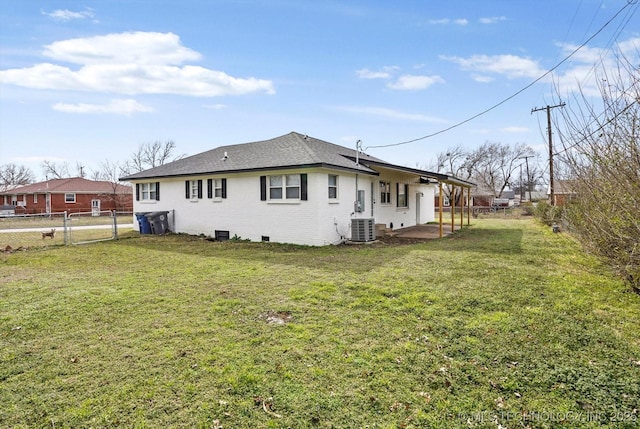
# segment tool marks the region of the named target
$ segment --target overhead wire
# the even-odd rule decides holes
[[[632,8],[628,10],[626,14],[609,40],[605,45],[605,48],[600,51],[598,61],[595,61],[589,71],[578,84],[580,86],[590,79],[591,79],[596,70],[598,64],[603,64],[606,57],[612,49],[615,42],[633,17],[637,10]],[[563,150],[558,151],[553,155],[557,155],[562,153],[577,145],[577,142],[569,147],[564,146],[564,141],[562,133],[559,131],[561,140],[563,144]],[[585,126],[589,127],[590,126],[606,113],[602,112],[601,114],[593,118],[590,123]],[[541,136],[545,134],[540,124],[540,120],[538,120],[538,125]],[[624,90],[621,95],[616,101],[623,97],[628,90]],[[598,12],[596,11],[589,26],[590,27]],[[635,4],[636,0],[628,1],[628,4]],[[602,2],[598,9],[599,11],[602,7]]]
[[[540,76],[516,92],[486,109],[470,117],[445,128],[418,138],[391,144],[367,146],[366,149],[392,147],[404,145],[427,139],[447,132],[453,129],[457,128],[482,116],[499,107],[514,98],[534,85],[546,77],[575,55],[579,51],[587,45],[592,40],[596,37],[628,7],[638,2],[635,0],[628,0],[625,5],[618,10],[611,18],[594,33],[580,45],[571,52],[555,65]]]

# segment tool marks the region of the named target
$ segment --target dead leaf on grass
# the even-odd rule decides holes
[[[255,397],[254,398],[254,403],[257,405],[261,405],[263,410],[269,415],[276,418],[282,418],[282,416],[281,415],[276,413],[271,409],[273,404],[273,398],[271,397],[265,399],[259,396]]]

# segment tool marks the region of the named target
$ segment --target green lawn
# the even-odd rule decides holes
[[[445,239],[401,246],[388,244],[315,248],[244,242],[215,243],[188,236],[139,236],[129,232],[122,240],[82,246],[38,248],[0,255],[0,427],[144,427],[261,428],[268,427],[405,428],[498,427],[638,427],[640,416],[640,298],[565,234],[555,234],[531,220],[473,219],[472,227]]]

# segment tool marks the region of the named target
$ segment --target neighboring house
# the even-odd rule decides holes
[[[568,204],[568,202],[575,198],[577,194],[575,190],[575,182],[572,180],[554,180],[554,200],[551,204],[558,206],[564,206]],[[547,194],[549,199],[551,200],[550,189]]]
[[[495,197],[495,193],[492,191],[482,187],[478,187],[473,191],[472,204],[475,207],[510,207],[515,205],[516,203],[515,191],[511,190],[504,190],[500,197]]]
[[[395,229],[434,221],[434,194],[437,180],[450,180],[462,187],[468,184],[453,177],[395,165],[348,148],[293,132],[270,140],[221,147],[121,178],[135,185],[134,212],[170,211],[172,231],[180,233],[199,234],[220,238],[237,236],[243,239],[313,245],[328,245],[352,238],[352,231],[363,224],[373,229],[371,222]]]
[[[106,181],[93,181],[78,177],[72,178],[54,179],[15,188],[0,193],[0,204],[5,204],[15,206],[15,214],[24,214],[59,213],[61,212],[78,213],[112,210],[123,212],[131,212],[133,208],[133,198],[132,187],[128,185],[117,184]]]

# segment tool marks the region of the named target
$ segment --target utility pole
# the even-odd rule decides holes
[[[562,103],[552,106],[547,105],[546,107],[540,108],[534,108],[531,110],[531,114],[538,111],[546,110],[547,114],[548,135],[549,155],[550,193],[551,205],[555,205],[554,190],[554,183],[553,160],[552,130],[551,125],[551,109],[558,107],[564,107],[566,103],[562,102]]]
[[[527,182],[527,189],[529,193],[529,201],[531,201],[531,177],[529,172],[529,168],[528,159],[534,157],[533,155],[528,155],[530,156],[524,156],[519,158],[521,159],[525,159],[526,166]]]

